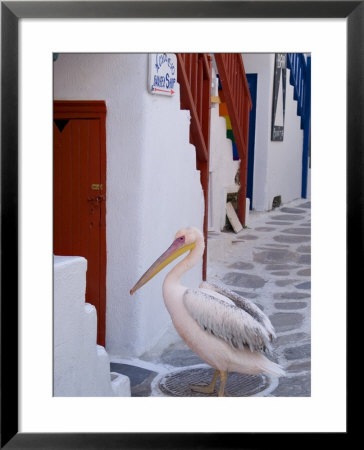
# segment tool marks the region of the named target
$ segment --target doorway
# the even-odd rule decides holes
[[[256,117],[256,110],[257,88],[257,74],[246,74],[247,79],[251,98],[252,102],[252,108],[250,112],[249,119],[249,129],[248,152],[248,157],[247,180],[247,190],[246,195],[250,200],[250,204],[249,209],[252,210],[253,206],[253,190],[254,168],[255,139]]]
[[[106,299],[106,188],[106,132],[105,128],[106,110],[105,101],[54,101],[53,140],[53,242],[55,255],[84,256],[87,261],[86,286],[86,302],[93,304],[97,311],[97,344],[105,346]]]

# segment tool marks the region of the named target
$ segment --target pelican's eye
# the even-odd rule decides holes
[[[184,243],[185,239],[185,236],[180,236],[182,237],[177,238],[177,242],[182,243]]]

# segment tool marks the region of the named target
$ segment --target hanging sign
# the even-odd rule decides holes
[[[149,92],[152,94],[173,96],[175,92],[174,89],[177,78],[177,59],[175,54],[167,53],[157,53],[149,55],[149,77],[148,82]]]
[[[286,54],[278,53],[275,56],[274,81],[273,95],[272,114],[271,141],[283,141],[284,135],[285,102],[286,92]]]

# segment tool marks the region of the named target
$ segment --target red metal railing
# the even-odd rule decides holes
[[[191,142],[196,148],[198,160],[204,161],[208,161],[209,124],[211,65],[210,57],[206,54],[192,53],[186,53],[182,54],[177,54],[178,66],[178,81],[181,87],[180,93],[181,101],[181,109],[189,109],[191,114]]]
[[[200,170],[202,187],[204,195],[205,209],[203,230],[206,244],[207,243],[208,221],[208,196],[209,174],[209,147],[210,135],[211,81],[211,58],[208,54],[198,53],[181,53],[177,54],[178,68],[178,81],[180,85],[180,93],[181,109],[186,109],[190,110],[191,117],[190,136],[190,141],[196,148],[197,169]],[[207,255],[206,246],[203,261],[203,279],[206,279],[206,267]]]
[[[220,79],[231,122],[232,129],[241,162],[240,169],[240,188],[238,202],[238,215],[242,224],[245,225],[245,212],[246,196],[247,174],[248,150],[249,116],[252,105],[248,84],[243,63],[242,56],[240,53],[216,53],[215,58]]]

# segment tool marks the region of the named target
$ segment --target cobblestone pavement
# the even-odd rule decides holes
[[[229,374],[227,386],[228,394],[234,396],[248,395],[252,396],[303,397],[310,396],[311,388],[311,329],[310,312],[311,276],[310,267],[311,245],[310,246],[311,217],[310,202],[303,198],[266,213],[250,212],[247,228],[238,233],[225,233],[211,234],[208,248],[212,255],[209,259],[207,275],[208,281],[218,281],[257,304],[269,317],[277,333],[273,359],[285,369],[286,375],[279,378],[267,376],[250,376]],[[198,394],[181,389],[189,383],[209,382],[211,369],[181,341],[171,346],[160,355],[150,355],[138,360],[114,360],[111,364],[111,371],[122,373],[130,377],[132,396],[192,396]],[[223,239],[223,251],[213,252],[213,244],[217,249]]]

